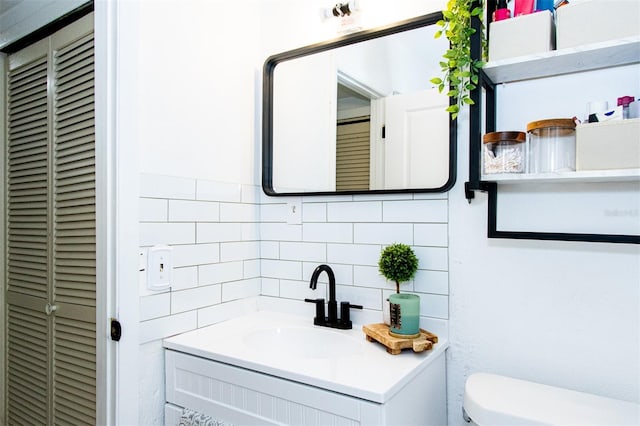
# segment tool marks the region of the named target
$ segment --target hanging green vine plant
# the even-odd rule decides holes
[[[481,22],[483,13],[482,0],[449,0],[446,8],[443,12],[443,19],[436,24],[443,28],[435,33],[435,39],[443,35],[450,41],[450,47],[442,57],[446,60],[439,63],[443,73],[443,78],[437,77],[430,81],[436,85],[441,93],[448,87],[447,95],[455,100],[455,104],[450,105],[446,110],[451,113],[452,119],[456,118],[464,104],[469,105],[474,103],[469,94],[478,85],[478,70],[484,66],[484,60],[471,58],[471,36],[476,32],[472,25],[472,17],[479,17]],[[484,27],[482,26],[481,44],[482,44],[483,58],[486,54],[486,38],[484,34]]]

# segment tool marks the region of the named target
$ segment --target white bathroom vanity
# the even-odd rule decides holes
[[[266,311],[261,311],[182,334],[165,340],[166,388],[165,421],[166,425],[178,425],[183,408],[188,408],[236,426],[249,425],[447,425],[445,357],[447,341],[443,338],[430,351],[415,353],[409,350],[397,355],[389,355],[381,344],[367,341],[359,325],[350,330],[337,330],[314,326],[310,318]]]

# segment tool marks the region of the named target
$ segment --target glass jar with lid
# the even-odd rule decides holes
[[[528,173],[541,173],[575,171],[576,153],[575,120],[567,118],[549,119],[534,121],[527,124],[527,131],[529,147],[528,158],[529,164]]]
[[[483,174],[510,173],[521,173],[525,172],[526,158],[526,153],[525,146],[526,136],[524,132],[514,131],[487,132],[483,137]]]

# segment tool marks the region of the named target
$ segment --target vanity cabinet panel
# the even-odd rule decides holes
[[[443,354],[428,368],[421,371],[386,403],[382,404],[334,392],[297,382],[172,350],[165,350],[166,374],[166,392],[165,421],[167,425],[176,425],[184,406],[237,426],[246,425],[281,425],[314,426],[330,424],[347,426],[364,425],[438,425],[447,424],[446,407],[445,359]],[[425,410],[425,401],[439,409]]]

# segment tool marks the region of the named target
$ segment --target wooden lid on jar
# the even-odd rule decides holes
[[[574,120],[571,118],[560,118],[558,119],[548,119],[529,122],[527,125],[527,132],[534,130],[548,128],[556,128],[571,129],[575,129],[576,125]]]
[[[499,132],[494,132],[486,133],[483,137],[483,143],[488,144],[503,142],[522,143],[526,141],[526,135],[524,132],[514,131],[503,131]]]

